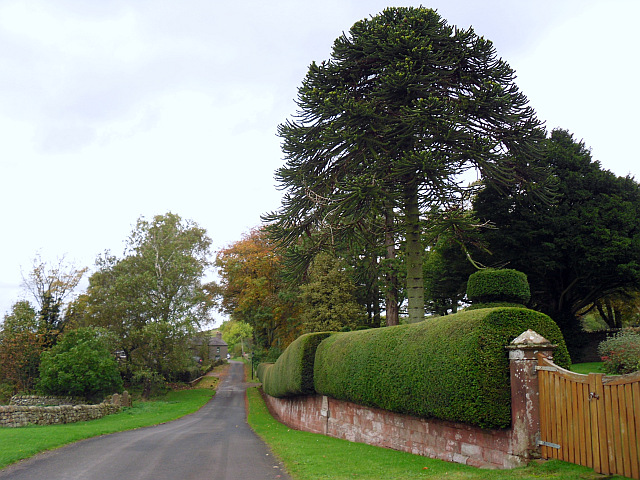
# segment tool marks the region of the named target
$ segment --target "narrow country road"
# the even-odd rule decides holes
[[[246,386],[243,382],[243,365],[239,362],[231,362],[228,374],[221,383],[214,398],[196,413],[166,424],[88,439],[32,458],[0,470],[0,480],[111,480],[115,478],[134,480],[217,480],[290,479],[282,466],[246,423],[245,408],[245,392]]]

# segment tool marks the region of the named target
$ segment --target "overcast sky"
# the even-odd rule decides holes
[[[206,228],[217,250],[239,239],[243,233],[260,223],[260,214],[278,208],[281,194],[275,187],[273,172],[283,163],[276,127],[295,112],[294,97],[311,61],[328,59],[333,41],[360,19],[376,14],[389,6],[420,6],[420,2],[388,2],[376,0],[294,0],[223,2],[216,0],[163,1],[157,0],[0,0],[0,319],[21,296],[21,271],[27,272],[36,253],[49,263],[64,255],[78,266],[92,267],[96,256],[107,249],[120,256],[126,239],[137,219],[171,211]],[[640,163],[636,142],[640,104],[637,93],[640,3],[636,0],[435,0],[422,5],[436,9],[449,23],[466,28],[472,25],[477,33],[493,41],[499,54],[517,71],[516,81],[549,131],[560,126],[582,139],[605,169],[640,180]]]

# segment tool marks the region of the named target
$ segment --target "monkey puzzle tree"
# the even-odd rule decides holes
[[[422,222],[426,214],[435,215],[458,204],[465,188],[459,176],[473,167],[482,175],[507,183],[520,183],[533,174],[531,167],[537,160],[537,144],[545,135],[526,98],[514,84],[514,71],[497,56],[493,44],[473,32],[448,25],[434,10],[422,8],[389,8],[378,15],[358,22],[334,42],[331,59],[320,64],[312,63],[298,93],[299,112],[296,117],[278,127],[287,164],[276,171],[276,178],[285,192],[280,209],[264,217],[271,225],[271,231],[283,247],[292,246],[310,232],[327,231],[326,242],[341,232],[348,236],[371,231],[380,235],[385,246],[400,243],[404,246],[407,272],[406,288],[410,321],[420,321],[424,318]],[[389,225],[394,226],[393,235],[388,232]]]

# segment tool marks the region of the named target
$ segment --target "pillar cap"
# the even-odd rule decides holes
[[[533,330],[529,329],[514,339],[507,348],[524,348],[528,347],[541,348],[541,347],[554,348],[557,346],[550,343],[551,342]]]

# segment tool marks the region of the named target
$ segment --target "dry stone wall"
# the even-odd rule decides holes
[[[0,406],[0,427],[23,427],[29,425],[47,425],[71,423],[98,419],[110,414],[117,413],[124,406],[131,406],[131,398],[126,391],[122,394],[114,394],[102,403],[95,405],[81,405],[63,404],[51,405],[57,401],[63,402],[70,399],[64,400],[58,397],[43,397],[29,396],[13,397],[11,405]]]
[[[24,406],[49,406],[72,405],[78,405],[86,403],[83,399],[68,397],[45,396],[33,395],[14,395],[10,400],[9,405]]]

